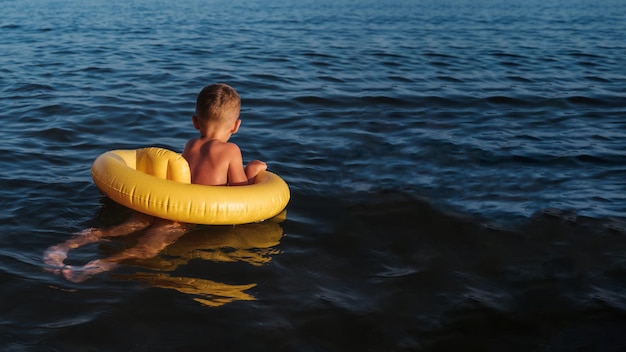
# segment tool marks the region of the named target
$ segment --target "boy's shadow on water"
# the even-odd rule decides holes
[[[217,307],[237,300],[255,300],[255,297],[244,291],[256,286],[256,283],[243,284],[239,285],[223,283],[201,278],[174,275],[175,270],[187,264],[193,260],[201,260],[222,263],[241,262],[255,266],[265,265],[272,260],[272,256],[280,252],[276,247],[284,234],[280,223],[285,220],[286,212],[282,213],[273,218],[260,223],[231,226],[199,226],[185,234],[154,257],[146,259],[124,261],[125,263],[148,271],[141,271],[131,274],[113,274],[114,277],[145,282],[154,287],[171,289],[193,296],[195,301],[207,306]]]

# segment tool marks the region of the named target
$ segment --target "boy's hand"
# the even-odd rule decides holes
[[[246,175],[247,173],[249,179],[254,178],[258,173],[267,169],[267,166],[265,162],[259,160],[256,160],[249,162],[246,168]]]

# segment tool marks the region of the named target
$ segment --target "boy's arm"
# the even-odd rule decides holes
[[[245,170],[243,166],[243,161],[241,152],[238,146],[232,143],[229,143],[228,154],[229,165],[228,168],[228,184],[232,186],[246,185],[249,184],[247,175]]]
[[[228,149],[231,155],[228,173],[228,184],[232,186],[246,185],[254,182],[254,178],[262,171],[267,169],[266,163],[256,160],[249,162],[247,166],[244,169],[241,152],[238,146],[232,143],[232,147]]]

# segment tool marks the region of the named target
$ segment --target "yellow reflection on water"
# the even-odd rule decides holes
[[[227,284],[204,279],[188,277],[176,277],[172,276],[168,273],[147,273],[137,273],[128,277],[131,279],[143,281],[154,287],[177,290],[176,291],[194,296],[194,300],[206,306],[217,307],[234,301],[245,300],[255,300],[255,297],[244,292],[244,291],[256,286],[256,284],[238,285]]]
[[[276,247],[280,242],[283,235],[283,230],[280,224],[286,218],[286,210],[277,216],[260,223],[232,226],[200,226],[181,237],[155,257],[131,262],[133,265],[150,271],[118,276],[127,279],[145,282],[154,287],[172,289],[182,293],[192,295],[194,300],[206,306],[216,307],[236,301],[248,301],[257,299],[244,291],[256,286],[256,282],[237,285],[218,282],[202,278],[178,276],[173,276],[172,272],[192,260],[204,260],[218,262],[242,262],[255,266],[265,265],[271,261],[273,256],[280,252]]]

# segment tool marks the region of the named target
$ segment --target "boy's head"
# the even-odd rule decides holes
[[[224,125],[236,122],[239,117],[241,102],[238,94],[231,86],[224,84],[213,84],[203,88],[197,97],[196,106],[196,117],[198,122],[203,125],[210,123]]]

